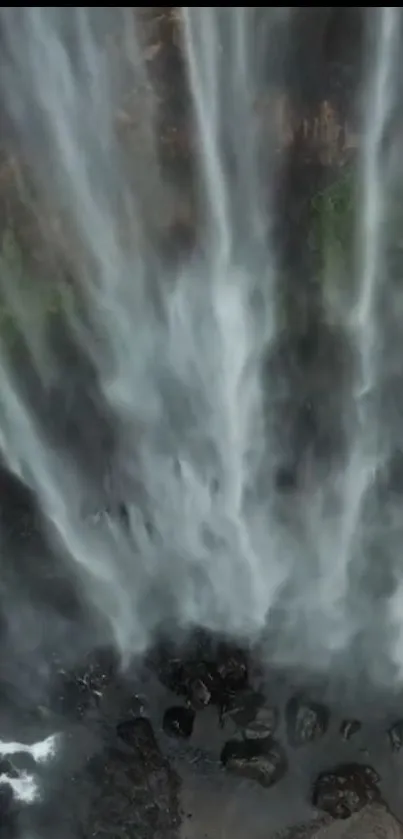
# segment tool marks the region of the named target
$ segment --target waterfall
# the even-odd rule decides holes
[[[307,456],[296,491],[279,495],[275,475],[279,463],[294,458],[290,414],[303,374],[291,372],[290,350],[274,375],[276,352],[297,330],[280,309],[286,283],[298,290],[298,265],[291,282],[282,272],[278,212],[287,148],[295,139],[293,105],[288,123],[278,119],[288,86],[297,88],[304,67],[293,66],[294,12],[291,8],[189,7],[167,10],[168,30],[144,8],[4,8],[0,11],[1,97],[21,163],[21,178],[33,210],[39,208],[57,262],[68,266],[71,286],[62,281],[56,325],[51,336],[47,317],[37,315],[28,262],[16,277],[16,263],[1,257],[1,296],[24,344],[25,372],[3,333],[0,369],[0,443],[4,463],[35,495],[50,551],[74,582],[97,630],[112,636],[124,660],[148,648],[162,626],[200,627],[255,641],[275,625],[275,660],[322,669],[367,626],[368,615],[349,598],[350,565],[365,562],[363,506],[384,453],[378,450],[380,416],[374,410],[374,398],[383,374],[379,359],[380,311],[376,305],[385,267],[384,222],[389,172],[383,161],[383,144],[396,101],[397,68],[400,52],[400,10],[391,6],[371,12],[373,55],[363,63],[364,103],[358,157],[355,300],[339,329],[344,341],[352,345],[356,363],[350,391],[340,399],[340,417],[330,416],[329,427],[342,428],[346,405],[356,410],[356,422],[347,423],[346,453],[325,469],[322,454],[314,466]],[[91,371],[96,417],[92,428],[84,412],[74,423],[87,431],[82,449],[73,447],[53,418],[50,395],[61,405],[71,379],[81,376],[81,365]],[[187,215],[190,243],[172,260],[163,247],[181,213]],[[183,172],[167,161],[169,143],[182,140],[187,148]],[[54,333],[76,351],[78,361],[66,366],[54,346]],[[175,52],[178,76],[169,80],[169,63],[163,65],[164,37]],[[98,423],[105,420],[113,440],[110,452],[96,442]],[[84,459],[93,445],[98,478]],[[164,120],[169,108],[176,110],[168,134]],[[313,410],[321,417],[323,389]],[[306,120],[298,130],[306,138]],[[319,340],[315,364],[321,364]]]

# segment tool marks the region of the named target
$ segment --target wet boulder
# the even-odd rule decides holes
[[[221,710],[226,709],[232,696],[246,687],[248,680],[248,669],[246,655],[235,646],[225,643],[214,644],[204,637],[180,655],[177,651],[173,654],[164,647],[157,651],[150,662],[159,679],[169,690],[186,699],[194,710],[200,710],[210,704],[214,704]]]
[[[222,642],[217,649],[217,674],[219,683],[217,687],[222,689],[229,693],[236,692],[244,688],[248,681],[248,667],[246,657],[242,650]]]
[[[217,677],[215,668],[203,659],[189,658],[181,658],[175,655],[166,657],[162,655],[160,661],[156,660],[156,668],[158,677],[162,684],[175,694],[184,698],[198,711],[209,704],[216,689]]]
[[[374,769],[369,766],[352,763],[339,766],[332,770],[321,773],[315,782],[312,800],[313,805],[336,819],[347,819],[353,814],[358,812],[368,804],[381,801],[379,788],[380,778]]]
[[[277,708],[271,705],[265,704],[257,711],[256,717],[246,725],[243,734],[249,739],[262,739],[274,733],[277,727],[279,719],[279,713]]]
[[[190,707],[176,706],[172,706],[165,711],[163,719],[163,730],[168,736],[186,739],[190,738],[193,731],[195,716],[195,712]]]
[[[271,787],[283,778],[287,770],[287,760],[285,752],[281,745],[274,738],[269,737],[264,739],[244,740],[239,741],[235,740],[228,741],[224,746],[221,755],[221,762],[228,771],[239,776],[252,780],[267,788]]]
[[[265,698],[263,694],[250,688],[245,689],[230,696],[228,702],[227,707],[223,715],[224,717],[229,719],[237,726],[242,729],[254,720],[265,702]]]
[[[278,710],[275,706],[268,703],[263,694],[250,688],[248,688],[238,693],[235,693],[231,698],[223,717],[230,719],[238,728],[243,735],[250,739],[259,739],[267,737],[273,734],[277,727],[279,719],[279,714]]]
[[[296,748],[316,741],[322,737],[328,729],[330,716],[329,711],[322,703],[311,701],[300,694],[291,698],[288,702],[286,708],[286,724],[289,743]]]
[[[88,762],[83,779],[79,779],[77,786],[79,793],[83,786],[87,787],[90,801],[81,830],[82,835],[112,839],[130,839],[135,836],[139,839],[175,839],[179,822],[179,780],[166,758],[161,753],[150,722],[147,718],[130,719],[130,737],[118,738]],[[118,732],[124,731],[128,736],[129,728],[128,724],[124,730],[118,726]]]
[[[388,730],[388,737],[392,751],[395,753],[399,753],[403,746],[403,720],[399,720],[394,723]]]

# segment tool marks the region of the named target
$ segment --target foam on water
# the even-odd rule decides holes
[[[51,735],[41,741],[36,742],[32,744],[25,744],[17,742],[0,742],[0,756],[7,757],[16,754],[26,753],[32,756],[37,763],[45,763],[53,758],[57,754],[58,739],[58,735]],[[16,799],[27,804],[32,803],[40,797],[40,788],[34,775],[25,771],[21,771],[17,777],[12,777],[6,773],[0,773],[0,784],[6,784],[10,786]]]
[[[57,735],[50,735],[50,736],[41,741],[31,744],[25,744],[17,742],[0,742],[0,755],[5,756],[23,752],[31,755],[36,762],[45,762],[56,755],[58,740]]]
[[[22,772],[18,778],[14,778],[10,777],[6,774],[0,774],[0,784],[6,784],[10,786],[16,799],[21,802],[29,805],[39,798],[39,789],[32,775],[25,772]]]

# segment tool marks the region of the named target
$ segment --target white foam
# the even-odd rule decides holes
[[[4,742],[0,741],[0,755],[3,757],[21,753],[26,753],[31,755],[37,763],[43,763],[54,757],[57,751],[58,735],[54,734],[41,741],[31,744],[25,744],[18,742]],[[10,777],[7,773],[0,774],[0,784],[6,783],[12,788],[15,798],[20,801],[26,803],[31,803],[39,797],[39,788],[34,775],[23,770],[17,778]]]
[[[39,797],[39,790],[36,782],[32,775],[26,772],[22,772],[18,778],[12,778],[5,774],[4,773],[0,775],[0,784],[6,783],[12,788],[15,798],[20,801],[26,803],[31,803]]]
[[[17,742],[8,742],[8,743],[0,741],[0,755],[3,756],[24,752],[32,755],[32,756],[36,762],[44,762],[53,757],[56,752],[58,735],[54,734],[42,740],[30,745]]]

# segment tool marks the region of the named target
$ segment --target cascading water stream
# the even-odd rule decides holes
[[[329,516],[329,487],[320,495],[310,514],[312,538],[319,556],[318,602],[326,605],[324,621],[328,627],[328,643],[336,650],[345,649],[362,627],[363,617],[357,602],[351,610],[348,594],[352,584],[350,577],[351,567],[367,561],[365,554],[368,550],[367,525],[363,521],[364,504],[376,478],[378,467],[383,465],[387,453],[380,450],[380,416],[376,408],[377,392],[380,382],[380,313],[378,303],[380,285],[385,282],[384,225],[385,203],[389,175],[383,155],[384,140],[395,102],[400,36],[400,10],[394,6],[376,9],[376,16],[370,18],[368,27],[374,51],[370,61],[366,58],[367,66],[361,151],[358,169],[358,205],[356,239],[356,296],[351,312],[347,314],[345,327],[355,352],[355,371],[352,381],[352,392],[346,397],[353,407],[354,422],[349,424],[347,456],[338,475],[331,475],[330,504],[333,509]]]
[[[363,550],[363,504],[388,453],[380,448],[379,417],[376,406],[380,372],[380,324],[379,289],[386,280],[384,240],[386,201],[389,175],[383,154],[385,134],[389,124],[396,98],[397,65],[399,58],[400,30],[400,10],[396,6],[376,9],[376,19],[370,19],[370,32],[375,47],[369,72],[365,98],[363,136],[358,188],[357,263],[357,285],[356,300],[352,310],[349,327],[357,355],[356,372],[353,382],[353,397],[356,414],[356,430],[352,432],[349,456],[342,480],[342,523],[336,574],[331,578],[337,609],[345,599],[349,583],[348,571],[356,550]]]
[[[28,121],[33,117],[38,134],[34,165],[40,186],[63,209],[75,235],[79,237],[82,263],[76,265],[90,320],[101,337],[106,359],[76,321],[69,325],[96,365],[103,394],[121,432],[118,447],[130,483],[140,479],[151,508],[157,543],[149,537],[136,503],[127,500],[135,544],[119,526],[107,523],[96,532],[80,519],[87,489],[79,467],[46,445],[11,369],[2,364],[3,437],[5,458],[33,487],[65,553],[92,578],[90,598],[111,623],[121,649],[141,649],[147,641],[138,619],[147,590],[165,578],[182,620],[249,632],[264,623],[272,581],[271,575],[264,586],[263,558],[253,548],[243,508],[245,490],[250,486],[262,435],[260,368],[262,352],[273,334],[273,254],[261,238],[266,225],[258,189],[259,175],[253,148],[253,105],[256,80],[251,72],[253,46],[248,21],[250,10],[233,10],[228,19],[219,9],[185,9],[183,30],[200,152],[200,182],[208,203],[201,202],[202,225],[208,246],[199,257],[184,265],[170,290],[163,270],[156,279],[164,315],[160,323],[150,302],[146,285],[152,257],[146,237],[142,237],[141,195],[132,195],[125,183],[124,162],[115,135],[107,59],[98,42],[104,19],[96,10],[75,9],[68,23],[61,10],[23,9],[22,20],[5,10],[2,19],[11,58],[6,74],[10,109],[29,156]],[[136,246],[123,248],[113,199],[119,194],[128,210],[127,225],[133,219]],[[178,400],[188,400],[192,412],[177,421],[162,394],[169,388]],[[250,298],[259,290],[262,330],[255,330]],[[232,143],[233,174],[230,179],[225,169],[222,144]],[[134,24],[135,83],[142,47]],[[246,239],[234,249],[234,216]],[[27,40],[23,68],[20,64],[19,48],[21,37]],[[245,155],[245,136],[236,126],[251,126]],[[159,605],[149,620],[160,622]],[[50,372],[40,368],[39,375],[46,382]],[[158,181],[158,168],[151,171],[152,183]],[[272,559],[275,588],[279,574]],[[68,29],[74,46],[68,47]],[[143,62],[141,76],[148,75]],[[44,160],[41,148],[49,150]]]
[[[277,409],[277,383],[263,379],[264,362],[280,340],[278,247],[272,222],[276,182],[283,163],[275,115],[291,31],[292,10],[245,8],[184,7],[180,13],[181,58],[188,99],[185,109],[193,161],[195,246],[173,267],[160,255],[159,236],[177,198],[171,174],[165,172],[159,140],[158,86],[147,58],[144,10],[36,7],[0,10],[1,34],[4,46],[1,89],[17,138],[42,201],[53,210],[70,244],[68,258],[79,292],[80,306],[63,313],[63,326],[95,370],[102,408],[112,419],[116,441],[111,483],[118,487],[126,512],[125,524],[106,513],[96,525],[84,514],[93,485],[81,462],[62,444],[49,440],[6,349],[0,363],[0,442],[4,460],[35,492],[54,548],[77,578],[92,609],[108,625],[123,656],[146,649],[163,621],[256,638],[286,591],[290,599],[291,646],[278,643],[277,658],[319,667],[330,661],[334,648],[347,647],[358,620],[347,601],[348,571],[361,525],[361,507],[374,470],[373,419],[365,398],[377,384],[377,290],[383,267],[383,209],[386,186],[380,151],[393,103],[399,33],[399,10],[391,6],[379,11],[375,58],[366,82],[368,98],[362,147],[357,304],[350,324],[344,324],[359,358],[357,378],[348,399],[357,403],[360,423],[347,442],[347,465],[309,484],[288,500],[274,501],[275,463],[285,454],[267,428],[266,405]],[[34,318],[23,329],[38,382],[46,393],[62,376],[45,331]],[[116,129],[117,102],[126,101],[126,85],[141,111],[139,132],[128,154]],[[275,70],[266,117],[271,129],[264,134],[256,105],[266,82],[268,55]],[[17,319],[20,310],[12,274],[2,267],[1,293]],[[256,488],[263,473],[266,495]],[[336,494],[337,511],[328,510]]]

